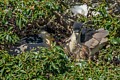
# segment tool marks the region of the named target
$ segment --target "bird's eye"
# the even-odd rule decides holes
[[[15,50],[16,53],[20,53],[20,50],[16,49]]]

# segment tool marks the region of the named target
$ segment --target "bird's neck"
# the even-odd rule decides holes
[[[76,48],[75,47],[77,44],[76,36],[74,32],[73,33],[70,38],[71,41],[69,43],[70,52],[74,52],[72,51]]]

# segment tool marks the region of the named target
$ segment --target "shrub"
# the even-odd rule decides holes
[[[52,76],[56,76],[56,75],[65,73],[65,72],[70,70],[70,65],[69,67],[70,61],[70,59],[65,55],[63,50],[59,47],[57,46],[51,49],[41,48],[40,50],[37,54],[32,52],[27,52],[16,56],[12,56],[4,52],[1,52],[0,59],[0,78],[3,79],[27,79],[46,78],[46,79]]]
[[[33,52],[28,52],[20,54],[16,56],[9,55],[6,51],[1,50],[0,53],[0,79],[4,80],[9,79],[39,79],[53,79],[51,80],[58,79],[62,80],[81,79],[100,79],[104,80],[108,79],[112,80],[112,79],[116,80],[120,78],[120,70],[119,65],[117,66],[110,64],[116,62],[120,59],[120,53],[119,55],[120,49],[120,37],[119,39],[120,22],[118,16],[119,15],[108,14],[104,7],[108,6],[109,8],[109,5],[105,3],[101,3],[96,9],[96,11],[99,11],[102,15],[86,18],[81,16],[78,20],[82,22],[89,22],[89,20],[93,22],[92,27],[96,28],[103,27],[108,30],[109,30],[110,34],[108,37],[110,41],[109,43],[110,47],[106,49],[101,50],[100,53],[99,57],[97,62],[95,62],[81,61],[77,63],[72,61],[67,57],[62,48],[58,47],[59,46],[54,46],[50,49],[42,48],[40,48],[40,50],[37,54]],[[68,5],[68,0],[56,1],[58,0],[6,0],[2,0],[0,3],[0,47],[3,43],[6,47],[10,44],[14,44],[22,37],[26,35],[39,33],[42,27],[46,25],[52,18],[54,16],[53,11],[57,11],[58,12],[63,13],[66,8],[71,6],[65,6]],[[91,27],[91,23],[86,25]],[[73,5],[71,1],[70,5]]]
[[[43,27],[46,23],[47,25],[48,20],[50,20],[53,15],[52,16],[54,10],[55,11],[60,11],[60,13],[63,9],[62,5],[59,1],[51,0],[47,1],[45,0],[39,1],[41,0],[30,0],[32,1],[24,0],[21,1],[17,0],[18,1],[14,0],[4,0],[6,1],[2,0],[4,1],[0,1],[0,28],[1,26],[0,31],[1,32],[0,35],[4,37],[0,37],[0,40],[2,40],[2,42],[6,42],[3,44],[8,44],[9,42],[13,44],[13,43],[17,42],[18,38],[20,38],[22,36],[29,35],[28,33],[29,31],[32,35],[33,34],[37,32],[39,33],[42,25]]]
[[[38,53],[30,52],[23,53],[16,56],[14,56],[10,55],[3,51],[0,51],[1,55],[0,56],[0,79],[58,79],[62,80],[73,79],[73,80],[80,79],[103,79],[101,80],[108,79],[113,79],[117,80],[119,77],[120,79],[119,74],[120,76],[119,66],[113,66],[113,65],[109,63],[105,63],[102,61],[96,62],[98,63],[83,61],[85,60],[76,63],[71,61],[65,54],[62,48],[58,47],[59,46],[55,46],[50,49],[42,48],[40,48],[40,50]]]

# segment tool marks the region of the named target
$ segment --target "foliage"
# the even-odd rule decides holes
[[[69,67],[70,62],[69,58],[66,56],[61,48],[56,46],[51,49],[41,48],[40,52],[36,53],[38,54],[31,52],[23,53],[23,54],[15,56],[8,55],[7,53],[3,52],[1,52],[0,59],[0,78],[3,79],[29,79],[42,78],[46,78],[46,79],[50,77],[50,76],[54,76],[58,74],[62,74],[66,72],[64,71],[69,71],[70,67],[70,65]]]
[[[13,43],[13,44],[19,40],[19,37],[10,30],[12,29],[8,29],[8,31],[4,31],[4,30],[0,32],[0,43],[2,44],[9,43]],[[11,26],[10,28],[12,28]]]
[[[101,80],[108,79],[115,79],[115,80],[119,78],[120,73],[119,66],[114,66],[108,63],[107,64],[103,62],[98,62],[97,64],[93,62],[82,61],[77,63],[71,62],[69,58],[65,55],[64,51],[60,47],[56,46],[51,49],[41,48],[41,49],[38,54],[31,52],[24,53],[16,56],[13,56],[9,55],[5,52],[2,52],[1,50],[0,61],[0,78],[3,79],[59,79],[63,80],[72,79],[103,79]]]
[[[43,24],[40,18],[45,18],[52,19],[50,18],[52,15],[53,11],[62,11],[62,6],[57,0],[57,2],[53,0],[45,1],[47,0],[38,1],[40,0],[30,0],[32,1],[24,0],[21,1],[17,0],[18,1],[14,0],[2,0],[4,1],[0,1],[0,7],[1,5],[0,10],[0,31],[3,31],[0,35],[5,35],[9,28],[10,28],[10,32],[15,33],[12,35],[17,37],[13,37],[9,36],[14,40],[11,43],[18,41],[14,39],[16,39],[22,35],[28,34],[26,32],[30,30],[33,33],[35,33],[35,29],[43,25],[39,25],[39,24]],[[0,37],[0,39],[5,41],[7,45],[8,41],[9,43],[8,39],[4,38],[5,37]],[[7,33],[8,36],[11,33]],[[35,21],[38,20],[37,22]],[[38,28],[37,30],[39,31]],[[36,22],[33,22],[34,21]]]
[[[5,52],[1,51],[0,60],[0,78],[3,79],[49,79],[60,79],[64,80],[69,79],[103,79],[118,79],[120,74],[119,69],[119,68],[117,65],[116,67],[111,65],[112,64],[107,64],[103,62],[98,62],[97,64],[93,62],[82,61],[77,63],[71,62],[69,58],[65,55],[64,51],[59,47],[57,46],[50,49],[42,48],[41,49],[38,54],[31,52],[24,53],[16,56],[13,56],[9,55]]]
[[[120,78],[120,66],[115,64],[119,63],[120,55],[120,37],[119,33],[120,27],[120,21],[118,17],[118,15],[109,14],[105,8],[110,6],[109,5],[105,3],[101,3],[95,10],[100,12],[102,14],[100,15],[86,18],[86,17],[81,16],[78,20],[86,23],[86,25],[91,27],[91,25],[87,24],[88,20],[93,22],[92,27],[97,28],[103,27],[103,28],[107,29],[110,33],[109,37],[108,35],[109,43],[108,41],[109,47],[106,49],[101,49],[100,54],[97,62],[93,62],[91,61],[89,62],[84,60],[77,63],[76,62],[72,62],[64,52],[63,49],[57,46],[53,46],[51,49],[41,48],[40,47],[40,51],[37,54],[33,52],[28,52],[15,56],[9,55],[6,51],[2,50],[0,50],[0,79],[4,80],[9,79],[39,79],[50,79],[54,80],[58,79],[62,80],[87,79],[92,80],[96,79],[105,80],[116,80]],[[13,44],[19,40],[19,38],[20,38],[26,35],[27,35],[29,31],[31,34],[38,33],[40,32],[42,26],[46,24],[51,20],[54,15],[54,11],[58,12],[63,13],[66,8],[71,7],[65,5],[70,3],[66,0],[59,1],[55,0],[6,0],[2,0],[0,3],[0,44],[8,45],[9,44]],[[72,3],[71,1],[71,5],[73,5]]]

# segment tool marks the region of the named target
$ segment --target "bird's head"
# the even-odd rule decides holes
[[[49,33],[45,31],[40,31],[42,32],[38,35],[41,37],[42,37],[43,41],[43,43],[48,44],[50,47],[51,45],[54,40],[54,39]]]
[[[73,32],[74,30],[75,34],[79,34],[80,33],[83,26],[83,24],[79,22],[74,22],[73,27]]]
[[[73,27],[73,31],[75,34],[77,41],[80,42],[81,31],[83,27],[83,24],[79,22],[74,22]]]

